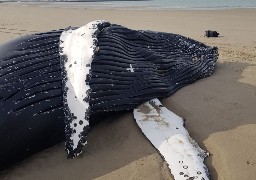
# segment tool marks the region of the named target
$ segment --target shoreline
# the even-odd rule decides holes
[[[255,153],[256,143],[253,139],[256,135],[256,127],[255,120],[256,114],[254,106],[256,102],[256,31],[256,9],[204,10],[145,10],[141,11],[135,10],[69,8],[9,5],[5,3],[0,3],[0,43],[4,42],[23,35],[63,28],[70,26],[81,26],[93,20],[100,19],[105,19],[113,23],[117,23],[132,29],[141,29],[159,31],[180,34],[211,46],[217,46],[220,54],[217,67],[214,73],[211,77],[203,79],[183,88],[170,97],[162,100],[162,104],[178,115],[187,119],[186,126],[192,138],[196,140],[201,147],[210,152],[211,156],[206,159],[206,163],[212,175],[212,179],[230,179],[234,180],[247,179],[254,179],[256,170],[256,157]],[[123,115],[111,118],[96,125],[89,134],[87,147],[81,157],[73,160],[67,160],[64,148],[64,142],[39,153],[25,160],[12,168],[0,173],[0,179],[26,180],[31,179],[85,179],[108,179],[115,180],[128,178],[133,179],[172,179],[167,166],[157,152],[142,134],[135,123],[131,112]],[[218,31],[222,35],[218,38],[204,38],[204,31],[209,29]]]
[[[224,6],[216,7],[174,7],[154,6],[141,6],[119,5],[121,6],[115,5],[106,5],[100,4],[96,5],[88,4],[91,2],[0,2],[1,3],[10,5],[23,6],[28,6],[46,8],[64,8],[73,9],[71,8],[78,9],[85,9],[83,8],[94,10],[131,10],[138,11],[149,10],[164,11],[168,11],[172,10],[177,11],[181,10],[182,11],[210,11],[225,10],[246,9],[256,9],[256,6],[246,7],[241,7],[237,6],[231,7]]]
[[[70,7],[63,8],[59,7],[42,7],[37,5],[29,6],[23,6],[3,3],[0,7],[6,9],[3,13],[8,14],[8,8],[15,10],[13,11],[19,10],[24,12],[28,11],[33,13],[37,13],[34,9],[38,9],[38,15],[35,14],[35,18],[41,18],[43,12],[48,11],[53,14],[55,19],[42,28],[37,29],[38,24],[31,24],[31,29],[27,31],[33,33],[54,30],[71,26],[81,26],[85,24],[89,21],[92,21],[98,19],[103,19],[114,23],[118,23],[128,27],[140,30],[148,30],[165,32],[169,32],[182,35],[200,41],[209,45],[223,43],[227,42],[234,45],[238,43],[246,45],[253,45],[255,41],[249,37],[256,37],[256,32],[249,30],[253,28],[253,23],[252,16],[256,16],[256,8],[241,8],[220,10],[222,9],[214,10],[174,10],[176,9],[168,10],[152,10],[144,9],[143,11],[131,9],[128,10],[115,8],[113,9],[76,8]],[[219,32],[221,36],[218,38],[205,38],[203,32],[207,30],[215,30]],[[119,13],[123,18],[128,16],[133,20],[127,19],[123,22],[119,21],[120,18],[112,17],[112,13]],[[189,32],[189,29],[181,29],[182,23],[184,23],[184,28],[190,22],[192,27],[197,29],[197,32]],[[62,20],[61,18],[66,16],[66,11],[76,14],[72,16],[74,19],[70,17],[66,17],[67,21],[62,23],[58,20]],[[225,21],[228,22],[230,27],[237,27],[239,31],[222,26],[221,22]],[[13,33],[19,35],[25,35],[27,30],[24,29],[19,32],[5,32],[8,33]],[[20,22],[29,22],[25,19],[21,18],[26,17],[31,18],[30,15],[22,15],[19,19]],[[141,25],[133,23],[131,22],[137,18],[141,23]],[[82,17],[83,12],[90,15],[87,17]],[[241,19],[247,18],[251,21],[245,22]],[[8,40],[0,39],[0,44]],[[167,22],[169,21],[174,23],[174,27]],[[59,11],[60,15],[56,15],[55,11]],[[165,27],[160,23],[167,23]],[[211,17],[202,17],[206,14]],[[149,18],[153,18],[150,24]],[[200,19],[201,22],[197,21],[196,18]],[[236,21],[241,22],[239,26]],[[7,17],[3,19],[9,19]],[[55,21],[57,17],[58,21]],[[144,23],[147,26],[143,26]],[[2,26],[1,29],[5,29]],[[10,37],[16,37],[15,35]],[[13,15],[12,20],[15,15]]]

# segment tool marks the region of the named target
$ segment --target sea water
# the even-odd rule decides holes
[[[34,4],[36,3],[45,6],[58,6],[67,7],[71,6],[82,7],[107,8],[139,8],[160,9],[218,9],[241,8],[256,8],[256,0],[129,0],[131,1],[125,0],[78,0],[74,1],[70,0],[22,0],[18,1],[12,0],[0,0],[0,2],[12,2],[24,4],[25,3]]]

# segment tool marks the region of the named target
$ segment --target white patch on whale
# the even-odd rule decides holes
[[[166,161],[173,175],[175,180],[196,179],[203,179],[207,180],[209,175],[208,171],[205,165],[203,164],[204,158],[208,156],[208,153],[207,153],[199,147],[195,140],[190,137],[187,131],[184,127],[184,123],[183,119],[164,107],[158,99],[154,99],[147,102],[134,109],[133,113],[137,123],[142,131],[163,157]]]
[[[106,21],[101,20],[93,21],[84,26],[79,28],[75,30],[70,29],[62,33],[60,39],[60,50],[61,48],[60,56],[66,56],[66,60],[64,63],[64,70],[66,74],[66,79],[64,82],[64,86],[67,90],[66,95],[64,98],[64,103],[66,103],[68,107],[69,113],[74,117],[69,124],[72,131],[70,138],[73,150],[77,149],[83,132],[85,127],[89,125],[88,116],[89,108],[89,104],[87,99],[89,99],[88,91],[90,90],[90,86],[86,81],[87,76],[90,75],[91,64],[96,47],[97,40],[96,35],[98,29],[98,25]],[[82,146],[83,145],[87,142],[83,142]],[[80,154],[79,153],[74,155],[76,156]],[[69,155],[69,151],[67,148],[68,153]]]
[[[130,68],[125,69],[133,73],[134,71],[134,69],[130,63]]]

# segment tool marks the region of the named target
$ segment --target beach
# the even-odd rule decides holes
[[[102,19],[134,29],[150,30],[180,34],[202,42],[210,46],[217,46],[219,50],[219,57],[217,66],[213,75],[183,88],[170,97],[160,100],[166,107],[178,115],[186,119],[186,127],[191,137],[195,139],[202,148],[210,153],[210,157],[206,158],[206,164],[211,174],[212,179],[228,180],[255,179],[256,175],[256,140],[256,113],[255,109],[256,95],[256,9],[198,10],[169,10],[97,9],[82,7],[77,8],[43,7],[34,5],[26,6],[0,3],[0,44],[22,35],[70,27],[79,27],[95,20]],[[80,157],[71,160],[66,158],[66,153],[64,149],[64,142],[41,152],[4,171],[0,172],[0,179],[9,180],[47,180],[92,179],[102,180],[137,179],[160,180],[173,179],[165,162],[136,125],[131,111],[108,119],[94,126],[88,136],[88,143],[84,149],[84,153]],[[204,30],[217,30],[221,36],[217,38],[204,38]]]

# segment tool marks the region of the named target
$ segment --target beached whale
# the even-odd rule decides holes
[[[66,149],[69,158],[77,157],[82,151],[90,126],[116,112],[131,110],[143,103],[154,98],[161,98],[170,96],[179,89],[200,79],[212,74],[217,61],[218,53],[216,47],[210,47],[189,38],[176,34],[138,30],[132,30],[122,26],[103,21],[94,21],[80,28],[72,28],[24,36],[13,40],[0,46],[0,141],[1,145],[0,152],[0,170],[28,156],[66,139]]]

